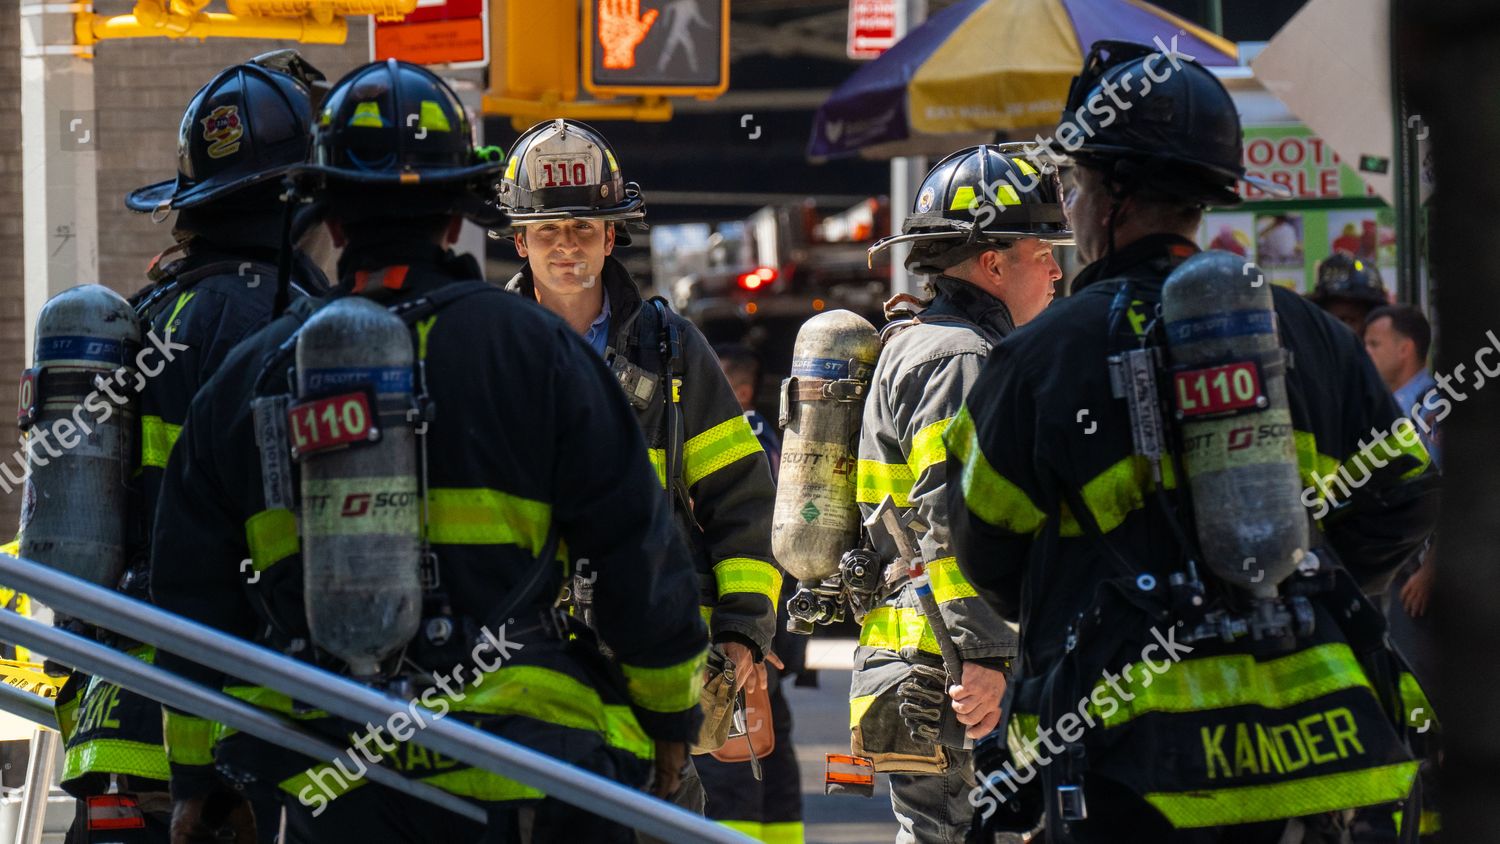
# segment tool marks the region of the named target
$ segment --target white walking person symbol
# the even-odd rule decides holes
[[[691,71],[696,72],[698,68],[696,46],[690,35],[690,27],[696,24],[706,28],[710,25],[701,15],[698,5],[698,0],[672,0],[664,8],[665,23],[669,30],[667,43],[658,58],[657,72],[664,72],[679,47],[685,52]]]

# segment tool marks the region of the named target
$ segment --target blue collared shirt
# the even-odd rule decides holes
[[[605,355],[609,334],[611,312],[610,297],[605,289],[600,314],[593,321],[583,337],[601,357]]]
[[[1435,465],[1440,465],[1438,445],[1436,441],[1437,432],[1434,411],[1422,403],[1430,391],[1437,390],[1437,384],[1429,371],[1423,369],[1394,392],[1394,397],[1401,413],[1412,420]]]

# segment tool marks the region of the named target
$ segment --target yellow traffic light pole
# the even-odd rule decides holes
[[[212,0],[137,0],[131,14],[110,16],[81,11],[74,20],[77,45],[86,47],[103,40],[155,37],[180,38],[256,38],[286,40],[302,43],[342,44],[347,38],[346,16],[373,15],[382,20],[397,20],[416,9],[417,0],[226,0],[228,14],[204,11]]]

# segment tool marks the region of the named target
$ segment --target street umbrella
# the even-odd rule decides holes
[[[873,158],[925,153],[963,136],[981,135],[978,141],[993,140],[996,134],[1051,128],[1058,122],[1073,77],[1079,70],[1089,46],[1101,38],[1157,44],[1210,65],[1238,65],[1235,44],[1142,0],[960,0],[929,18],[877,59],[858,69],[816,113],[808,154],[813,161],[858,154]]]

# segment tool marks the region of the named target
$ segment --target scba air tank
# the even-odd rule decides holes
[[[381,306],[353,295],[321,307],[301,331],[296,344],[297,402],[288,413],[288,432],[300,467],[305,606],[311,637],[319,648],[345,661],[355,677],[378,677],[382,662],[405,646],[417,629],[422,609],[420,495],[415,438],[411,419],[414,356],[408,326]]]
[[[1303,506],[1294,435],[1285,382],[1289,359],[1281,346],[1273,304],[1272,286],[1258,268],[1233,254],[1211,250],[1188,259],[1169,276],[1162,289],[1162,307],[1167,336],[1172,402],[1181,431],[1185,465],[1200,546],[1207,565],[1222,579],[1261,597],[1275,596],[1279,584],[1292,573],[1308,548],[1308,519]]]
[[[783,383],[781,416],[784,432],[772,534],[774,556],[786,571],[801,582],[817,582],[837,572],[841,556],[857,543],[861,517],[855,498],[858,435],[869,382],[881,345],[877,331],[865,318],[846,310],[833,310],[814,316],[799,330],[795,344],[791,376]]]

